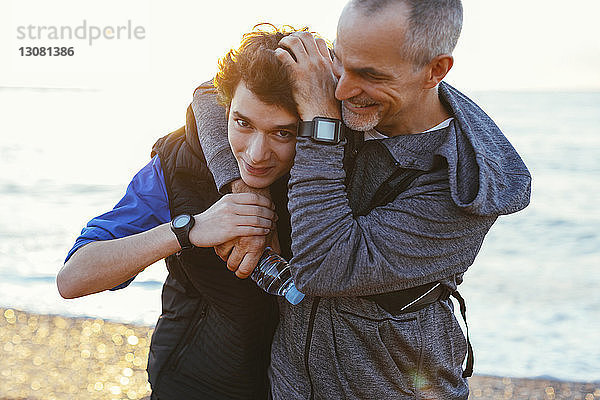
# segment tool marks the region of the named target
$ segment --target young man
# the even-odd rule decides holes
[[[339,21],[333,62],[323,41],[301,32],[282,39],[277,55],[292,69],[295,83],[294,95],[302,121],[300,131],[310,137],[298,137],[289,186],[293,258],[290,264],[298,289],[308,295],[298,307],[280,306],[281,319],[273,341],[270,376],[274,399],[467,399],[472,363],[470,356],[464,374],[462,366],[468,345],[454,315],[449,293],[461,298],[455,291],[480,248],[486,234],[498,216],[522,210],[529,202],[531,176],[518,155],[490,118],[479,107],[455,89],[441,81],[453,65],[452,54],[462,26],[462,8],[460,0],[353,0],[344,8]],[[212,172],[220,186],[236,179],[235,163],[224,169],[222,131],[200,136]],[[358,131],[338,139],[330,128],[340,126],[340,116],[348,127]],[[209,100],[199,95],[193,105],[200,124]]]
[[[151,342],[148,369],[154,399],[259,399],[268,397],[267,371],[272,337],[278,318],[277,303],[252,281],[238,279],[216,255],[212,247],[242,236],[258,236],[266,240],[278,216],[278,229],[282,255],[290,259],[289,216],[287,212],[287,182],[295,151],[295,137],[298,115],[291,91],[289,69],[274,56],[278,41],[293,31],[265,30],[258,29],[244,36],[240,48],[230,51],[221,61],[214,82],[219,100],[224,107],[218,114],[220,120],[227,116],[230,147],[241,169],[243,181],[252,188],[271,190],[272,201],[254,193],[219,195],[202,153],[193,114],[188,110],[186,126],[158,140],[153,149],[151,162],[135,175],[122,200],[110,211],[91,220],[78,238],[57,278],[58,289],[63,297],[72,298],[127,285],[138,272],[164,257],[169,271],[162,293],[163,310]]]

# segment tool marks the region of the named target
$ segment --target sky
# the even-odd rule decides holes
[[[103,90],[116,87],[131,87],[149,93],[169,95],[189,93],[191,89],[214,74],[217,59],[239,43],[242,34],[261,21],[298,26],[306,25],[329,39],[334,39],[337,20],[346,0],[306,0],[299,3],[267,0],[217,2],[138,0],[119,1],[111,0],[0,0],[0,59],[9,61],[0,63],[0,86],[19,87],[71,87]],[[456,86],[473,90],[573,90],[600,91],[600,41],[595,31],[600,4],[597,0],[573,0],[569,2],[553,0],[463,0],[464,26],[455,54],[455,65],[446,80]],[[144,28],[144,40],[98,40],[90,46],[84,41],[52,40],[17,40],[17,27],[31,24],[39,26],[81,25],[83,20],[102,27],[131,23]],[[18,53],[21,46],[73,46],[76,53],[74,57],[23,57]]]

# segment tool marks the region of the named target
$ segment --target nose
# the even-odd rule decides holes
[[[270,155],[269,147],[267,141],[268,140],[265,134],[258,132],[249,137],[249,142],[246,148],[246,153],[250,162],[256,165],[261,165],[259,164],[266,161],[269,159]]]
[[[362,92],[355,79],[340,66],[336,66],[334,69],[334,73],[338,79],[338,81],[335,92],[335,96],[337,100],[341,101],[346,100],[358,95]]]

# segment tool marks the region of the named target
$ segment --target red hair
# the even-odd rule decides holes
[[[307,28],[296,29],[290,26],[277,27],[271,24],[266,23],[256,25],[251,32],[244,34],[240,46],[236,49],[231,49],[219,62],[219,69],[214,79],[214,85],[217,90],[217,99],[222,106],[229,108],[236,89],[242,80],[247,88],[252,92],[262,101],[268,104],[277,105],[294,115],[298,115],[297,107],[292,94],[293,81],[288,67],[276,57],[274,50],[278,48],[280,39],[294,32],[307,31]]]

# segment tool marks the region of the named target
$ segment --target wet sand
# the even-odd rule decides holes
[[[152,327],[108,322],[100,319],[72,318],[60,316],[34,314],[12,309],[0,308],[0,400],[123,399],[141,399],[150,395],[150,389],[145,371]],[[471,391],[470,399],[572,399],[589,400],[600,399],[600,382],[592,383],[555,381],[539,379],[521,379],[504,377],[476,376],[469,379]]]

